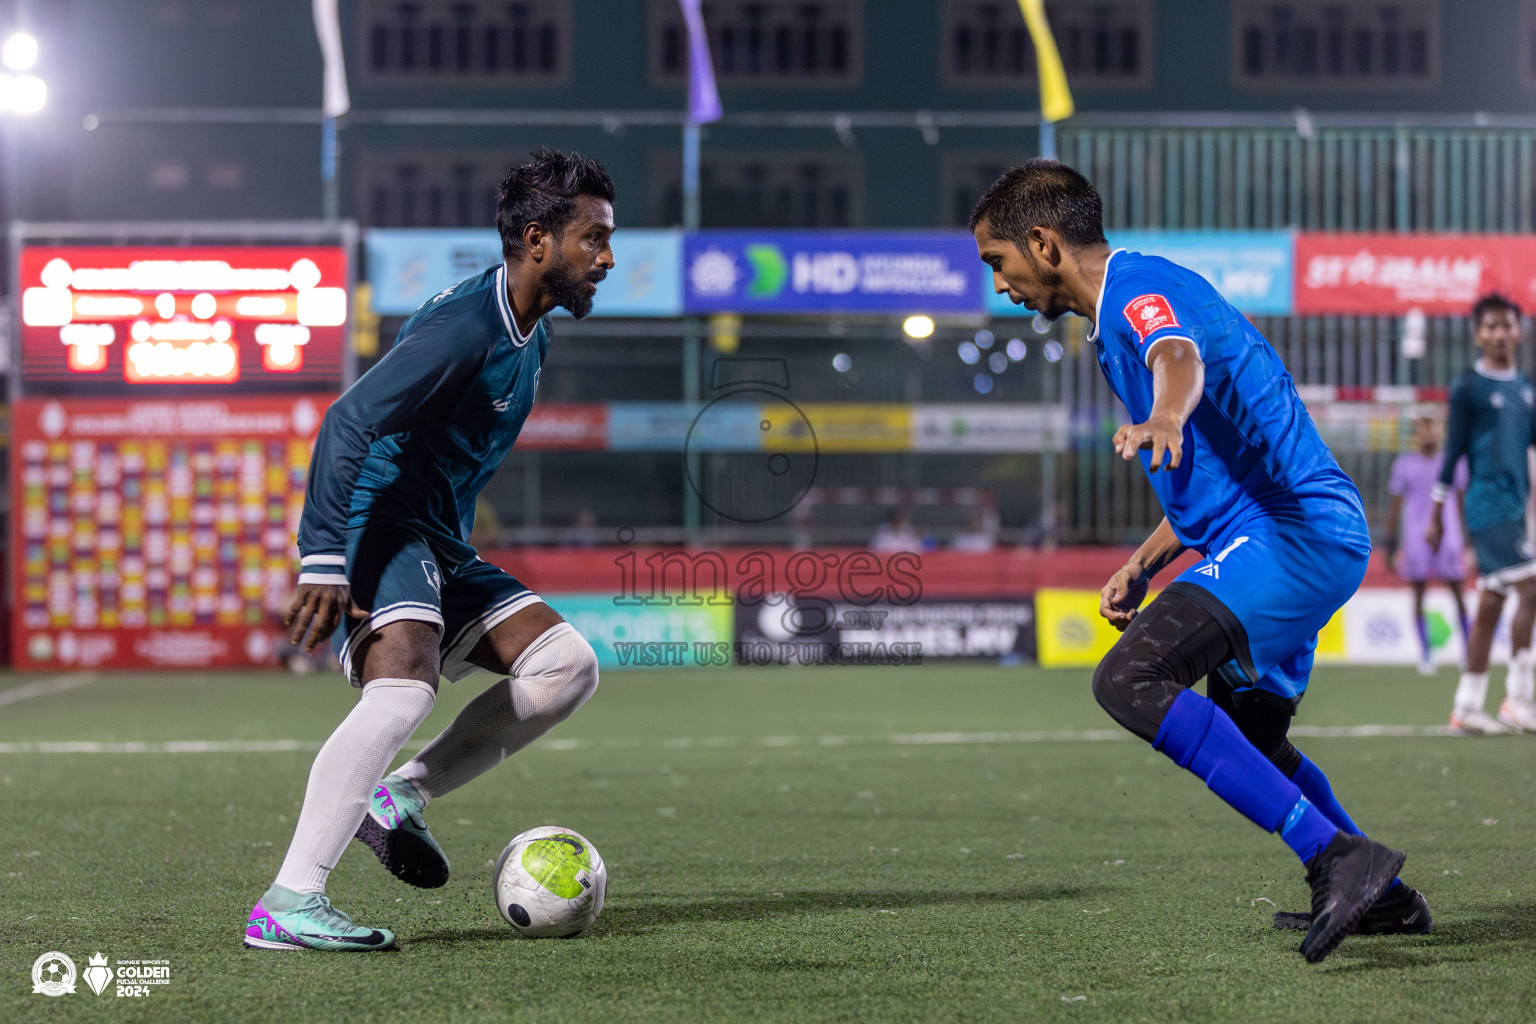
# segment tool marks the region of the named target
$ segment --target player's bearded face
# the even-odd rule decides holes
[[[543,276],[543,288],[559,307],[566,309],[578,320],[586,316],[592,311],[596,285],[606,277],[606,270],[599,266],[585,273],[577,269],[557,246],[553,250]]]
[[[1048,319],[1055,320],[1070,311],[1063,293],[1063,276],[1033,252],[1031,248],[1026,248],[1024,252],[1035,280],[1034,285],[1024,294],[1029,306]]]

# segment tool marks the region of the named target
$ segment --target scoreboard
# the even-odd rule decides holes
[[[346,380],[350,272],[347,247],[338,244],[162,245],[53,244],[24,242],[17,258],[20,302],[13,365],[16,399],[11,408],[10,624],[12,665],[25,670],[272,665],[284,642],[281,620],[297,575],[296,533],[312,446],[324,412]]]
[[[20,379],[27,393],[74,394],[172,393],[177,392],[256,393],[338,387],[342,376],[348,306],[346,250],[338,246],[27,246],[20,251]]]

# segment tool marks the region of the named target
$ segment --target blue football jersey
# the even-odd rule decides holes
[[[1147,474],[1178,539],[1203,554],[1256,512],[1294,518],[1335,531],[1366,533],[1360,494],[1320,437],[1277,353],[1251,324],[1200,275],[1162,258],[1118,249],[1109,257],[1092,335],[1100,364],[1112,389],[1128,409],[1133,422],[1144,422],[1152,411],[1154,392],[1148,356],[1162,340],[1184,338],[1196,347],[1204,363],[1204,394],[1184,427],[1182,460],[1179,469]],[[1151,451],[1141,452],[1143,465],[1150,468]]]
[[[518,332],[508,296],[504,264],[453,286],[426,302],[404,324],[393,348],[328,409],[316,441],[298,537],[305,582],[345,582],[345,531],[377,517],[415,524],[428,538],[448,550],[473,555],[467,544],[477,495],[514,444],[533,404],[548,337],[548,318],[541,319],[527,337]]]

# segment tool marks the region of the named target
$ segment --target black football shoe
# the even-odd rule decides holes
[[[1356,930],[1362,919],[1400,870],[1405,860],[1405,854],[1363,837],[1340,832],[1309,864],[1307,880],[1312,892],[1312,922],[1299,950],[1309,963],[1318,963],[1327,957],[1345,937]]]
[[[1369,908],[1353,933],[1359,935],[1426,934],[1432,931],[1432,920],[1427,901],[1422,893],[1404,884],[1389,889]],[[1281,911],[1274,915],[1273,925],[1276,929],[1305,931],[1310,929],[1313,917],[1310,913]]]

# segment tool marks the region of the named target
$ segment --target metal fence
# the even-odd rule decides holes
[[[1290,128],[1134,128],[1084,126],[1060,131],[1061,155],[1094,181],[1104,198],[1107,227],[1124,229],[1244,229],[1289,228],[1347,231],[1523,232],[1536,229],[1536,128],[1317,127],[1302,117]]]
[[[1512,233],[1536,232],[1536,125],[1319,125],[1300,114],[1282,128],[1272,116],[1250,126],[1169,125],[1141,128],[1118,123],[1061,128],[1060,155],[1094,181],[1104,200],[1106,229],[1297,229],[1319,231]],[[1363,387],[1392,384],[1444,387],[1475,358],[1468,321],[1460,318],[1431,318],[1425,358],[1406,360],[1399,351],[1400,320],[1391,316],[1255,317],[1299,384]],[[1124,542],[1144,535],[1162,515],[1138,465],[1114,458],[1102,434],[1123,416],[1085,345],[1063,364],[1063,399],[1072,404],[1082,440],[1060,470],[1059,531],[1065,541]],[[1335,452],[1373,510],[1385,508],[1390,446],[1339,448]],[[1536,372],[1536,360],[1529,345],[1520,356],[1526,373]]]

